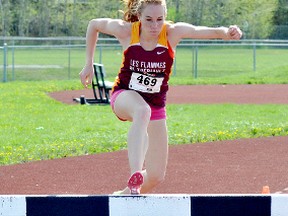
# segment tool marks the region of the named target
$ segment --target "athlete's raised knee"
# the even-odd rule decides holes
[[[133,120],[140,119],[138,120],[144,121],[148,121],[146,122],[150,121],[151,113],[151,109],[149,105],[148,104],[146,105],[137,106],[134,110],[133,116]]]

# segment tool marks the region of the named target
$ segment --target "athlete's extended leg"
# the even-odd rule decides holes
[[[144,177],[144,183],[141,188],[141,193],[146,193],[150,191],[158,184],[163,181],[165,176],[168,156],[168,142],[167,131],[166,120],[155,120],[150,122],[148,128],[149,140],[149,144],[145,159],[146,170],[143,170],[142,173]],[[130,193],[129,187],[124,189],[125,190],[118,192],[125,194]]]
[[[148,142],[147,128],[150,121],[151,112],[151,108],[139,94],[135,91],[127,90],[119,94],[115,102],[114,107],[114,111],[119,118],[126,119],[132,122],[131,127],[128,133],[128,155],[131,172],[131,175],[137,171],[141,171],[143,167],[144,159],[146,153]]]
[[[148,127],[149,141],[149,146],[146,154],[145,163],[146,171],[143,172],[144,177],[145,181],[141,189],[141,193],[146,193],[150,191],[157,185],[163,181],[165,176],[168,157],[168,141],[166,121],[165,119],[161,120],[157,120],[151,121]]]

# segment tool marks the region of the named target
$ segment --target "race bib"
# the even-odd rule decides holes
[[[156,93],[160,92],[160,90],[162,83],[164,79],[163,77],[155,77],[149,76],[142,74],[133,72],[131,77],[129,85],[129,88],[134,90],[139,91],[146,93]]]

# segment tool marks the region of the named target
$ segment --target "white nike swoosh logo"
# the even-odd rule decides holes
[[[166,50],[159,52],[158,50],[157,54],[159,55],[163,54]]]

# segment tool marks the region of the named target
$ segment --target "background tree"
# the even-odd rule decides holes
[[[276,12],[274,13],[273,20],[275,26],[274,26],[275,28],[272,34],[271,33],[271,38],[280,38],[287,39],[288,37],[288,0],[279,0],[278,2],[278,6]]]
[[[17,0],[0,0],[0,5],[1,21],[0,32],[2,36],[24,36],[33,37],[70,36],[85,36],[87,25],[90,19],[100,17],[122,18],[122,14],[118,11],[124,7],[119,0]],[[175,22],[180,21],[191,23],[195,25],[216,26],[226,26],[230,24],[237,24],[243,29],[245,38],[275,38],[282,39],[287,38],[288,32],[288,0],[167,0],[168,11],[168,15],[167,19]]]
[[[10,36],[10,26],[12,26],[12,20],[13,16],[12,13],[10,13],[11,2],[7,0],[0,0],[1,2],[1,14],[2,24],[0,28],[1,30],[1,35],[5,37],[6,36]]]

